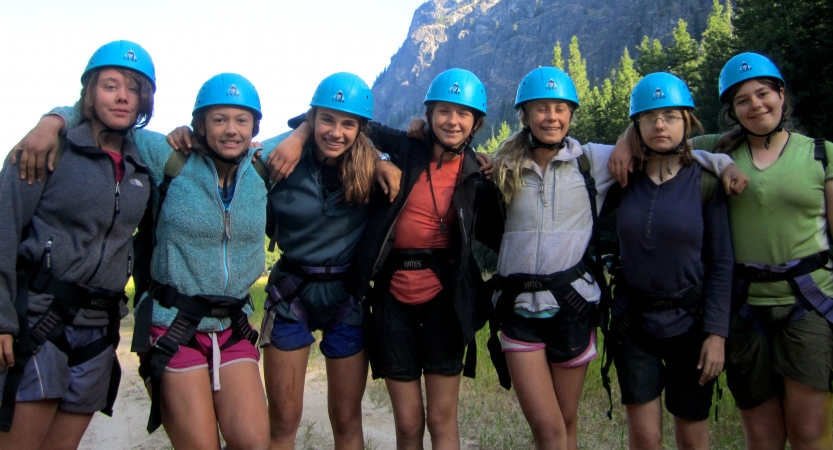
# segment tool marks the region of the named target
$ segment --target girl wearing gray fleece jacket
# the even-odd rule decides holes
[[[141,162],[133,141],[133,131],[144,126],[151,118],[155,86],[154,68],[148,53],[134,42],[116,41],[101,47],[90,60],[82,77],[81,108],[84,120],[66,133],[60,160],[46,181],[29,184],[18,176],[18,166],[7,160],[0,174],[0,242],[0,298],[0,386],[4,390],[0,416],[0,449],[77,447],[95,411],[111,413],[120,373],[115,353],[120,318],[126,315],[124,288],[132,270],[132,235],[144,212],[151,189],[146,165]]]

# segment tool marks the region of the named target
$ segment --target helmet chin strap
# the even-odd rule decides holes
[[[785,112],[786,106],[782,107],[782,112],[781,117],[777,126],[773,130],[768,133],[764,134],[757,134],[751,131],[740,125],[740,128],[743,133],[757,137],[766,137],[765,145],[765,149],[769,150],[772,135],[783,131],[784,126],[785,122]]]
[[[438,170],[442,167],[443,159],[445,153],[452,153],[457,155],[461,155],[468,146],[468,142],[464,142],[457,148],[452,147],[445,144],[438,139],[434,132],[432,128],[429,128],[428,136],[431,142],[439,146],[443,151],[439,157],[437,165],[436,170]]]
[[[524,129],[527,133],[529,137],[528,140],[531,149],[541,148],[552,151],[553,150],[560,150],[566,146],[568,136],[569,132],[565,134],[564,138],[559,142],[551,144],[545,143],[537,138],[531,131],[530,126],[525,126]]]

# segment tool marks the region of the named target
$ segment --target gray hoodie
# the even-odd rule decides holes
[[[146,208],[150,190],[147,168],[140,160],[129,133],[124,142],[122,150],[125,172],[121,183],[115,183],[114,164],[111,158],[95,146],[89,121],[67,131],[67,146],[55,169],[45,181],[30,185],[18,177],[18,167],[6,160],[0,176],[0,247],[0,334],[17,334],[19,327],[14,305],[17,293],[16,276],[18,258],[23,258],[33,264],[41,264],[48,244],[52,275],[62,280],[112,291],[122,291],[131,273],[132,257],[132,236]],[[104,326],[108,323],[106,311],[80,310],[73,325]],[[30,293],[28,308],[31,313],[43,313],[52,301],[52,296]],[[127,314],[127,307],[122,304],[121,317]]]

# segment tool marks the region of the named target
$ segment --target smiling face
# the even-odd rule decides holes
[[[541,99],[531,101],[525,105],[526,119],[525,125],[529,126],[531,132],[537,139],[546,144],[554,144],[562,142],[569,129],[572,114],[570,105],[567,101],[552,99]]]
[[[323,107],[316,107],[313,125],[313,134],[316,145],[315,156],[320,162],[326,158],[332,160],[334,164],[336,159],[351,148],[360,130],[360,119],[355,115]]]
[[[197,132],[204,137],[206,144],[218,154],[225,158],[234,158],[248,150],[254,131],[254,116],[250,110],[237,107],[220,105],[210,107],[206,113],[203,121],[197,124]]]
[[[783,113],[784,99],[784,88],[765,80],[754,79],[744,82],[733,97],[732,104],[736,118],[744,128],[756,134],[767,134],[776,128],[780,122]]]
[[[445,145],[454,148],[459,148],[469,137],[472,134],[475,123],[475,116],[472,108],[457,104],[445,102],[437,102],[431,107],[430,114],[427,110],[426,115],[430,121],[432,129],[436,137]]]
[[[681,143],[685,135],[685,114],[683,110],[679,108],[664,108],[651,110],[641,113],[638,118],[639,128],[643,142],[649,148],[658,153],[663,153],[675,150]]]
[[[94,90],[94,99],[93,103],[96,119],[111,129],[120,130],[131,128],[135,125],[139,107],[139,87],[133,79],[121,71],[114,69],[103,69],[99,74]]]

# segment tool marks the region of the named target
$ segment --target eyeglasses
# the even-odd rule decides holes
[[[679,121],[683,119],[683,117],[676,115],[672,115],[668,115],[656,116],[646,116],[638,119],[639,126],[646,127],[654,126],[658,120],[664,124],[668,126],[672,126]]]

